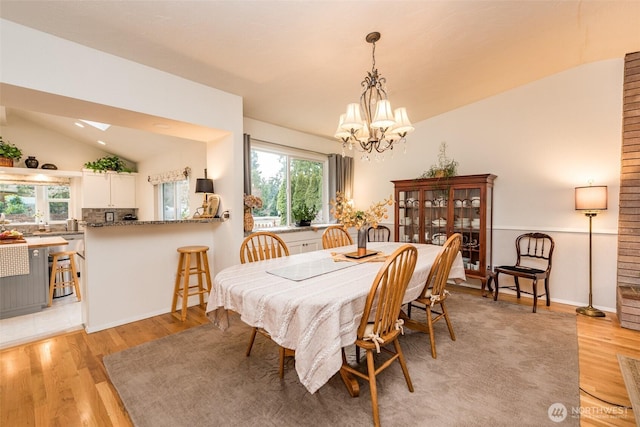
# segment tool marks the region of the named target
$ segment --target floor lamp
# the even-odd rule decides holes
[[[605,317],[605,313],[601,310],[597,309],[592,306],[592,219],[596,216],[599,211],[607,209],[607,186],[590,186],[586,187],[575,187],[575,210],[584,211],[585,215],[589,218],[589,295],[588,306],[576,308],[576,312],[580,314],[592,317]]]

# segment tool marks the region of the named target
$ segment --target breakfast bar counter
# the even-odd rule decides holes
[[[172,295],[178,261],[177,247],[196,245],[209,246],[209,264],[213,275],[216,260],[222,257],[216,256],[218,248],[214,243],[215,232],[225,225],[225,219],[210,218],[197,220],[157,221],[129,220],[84,225],[85,235],[85,263],[83,303],[83,321],[85,329],[89,333],[169,312],[171,308]],[[228,251],[228,247],[222,243],[219,249]],[[198,299],[192,297],[190,306]]]

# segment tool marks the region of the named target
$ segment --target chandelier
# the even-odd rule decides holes
[[[399,142],[406,142],[405,136],[414,129],[409,119],[405,108],[399,108],[393,111],[390,102],[387,97],[386,86],[386,79],[380,76],[376,68],[375,57],[375,44],[381,37],[380,32],[371,32],[366,37],[366,41],[372,44],[372,68],[361,83],[362,89],[360,97],[360,103],[354,103],[348,104],[346,113],[341,115],[335,137],[342,141],[342,153],[344,157],[346,147],[352,151],[354,147],[363,153],[363,160],[370,160],[369,155],[373,153],[377,159],[380,154],[388,150],[393,150],[395,144]]]

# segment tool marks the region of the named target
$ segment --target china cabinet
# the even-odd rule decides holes
[[[484,291],[492,266],[492,225],[493,183],[497,176],[490,174],[459,176],[448,178],[430,178],[392,181],[395,187],[395,241],[443,245],[449,236],[455,233],[461,233],[463,240],[461,251],[467,277],[480,280]]]

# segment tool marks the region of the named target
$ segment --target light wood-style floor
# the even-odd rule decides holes
[[[77,331],[0,351],[0,426],[132,426],[131,421],[107,375],[102,362],[103,356],[115,352],[208,322],[201,307],[192,307],[185,322],[170,314],[163,315],[91,334]],[[614,314],[607,313],[607,317],[598,319],[576,316],[579,347],[581,426],[635,426],[635,420],[620,371],[616,354],[620,353],[631,357],[640,358],[640,332],[621,328]],[[554,303],[549,309],[542,302],[537,309],[575,313],[575,307]],[[452,290],[477,294],[480,299],[480,291],[471,288],[452,286]],[[515,296],[501,295],[500,299],[516,303]],[[522,298],[522,304],[531,305],[531,299]]]

